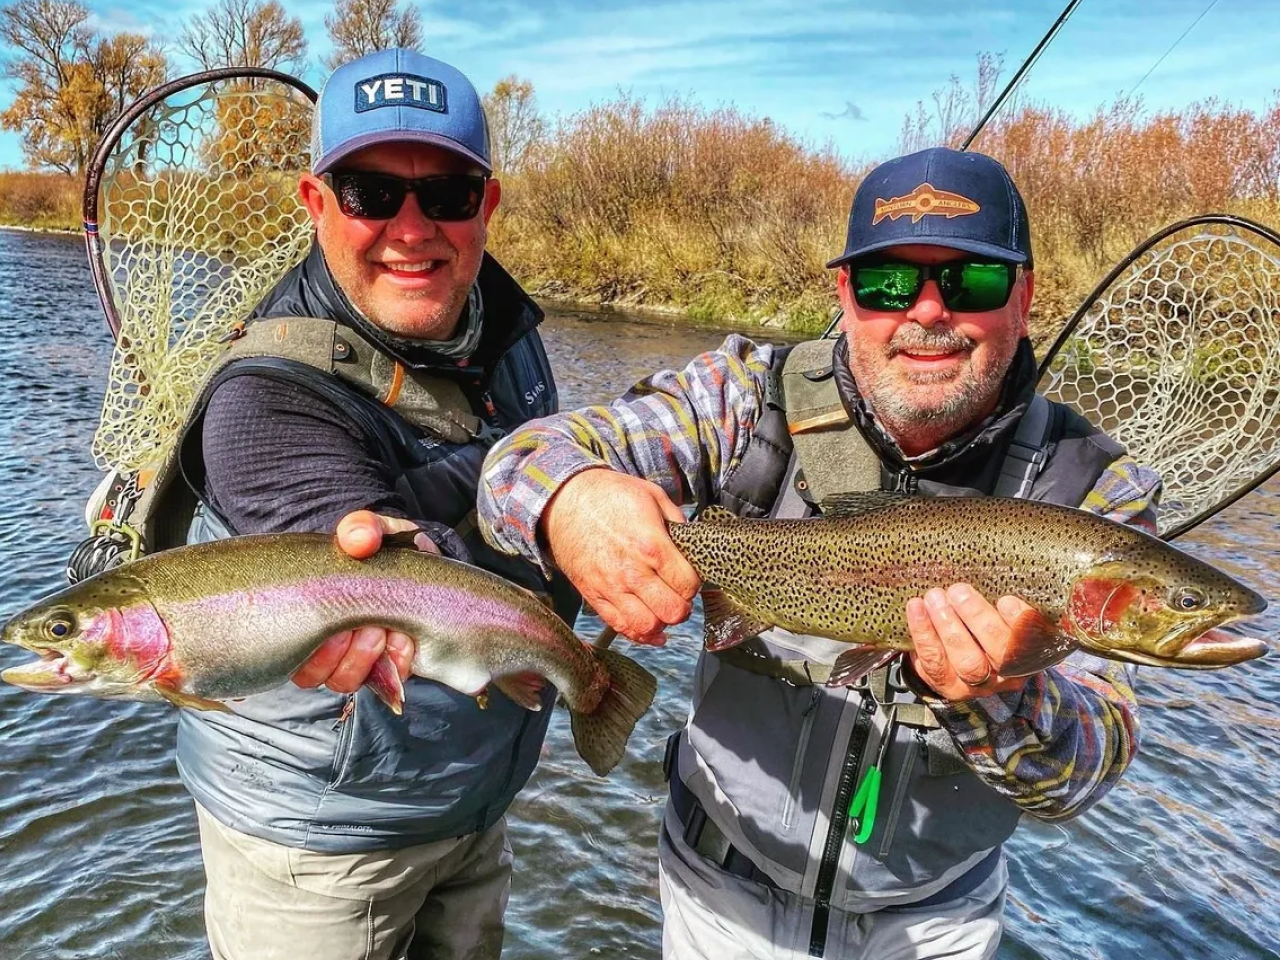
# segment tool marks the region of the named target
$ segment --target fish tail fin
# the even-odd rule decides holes
[[[384,652],[375,663],[364,683],[396,716],[403,715],[404,687],[397,668],[390,656]]]
[[[571,727],[576,748],[593,772],[600,776],[606,776],[623,756],[627,742],[637,722],[650,707],[656,692],[656,678],[642,666],[623,654],[610,650],[599,650],[595,654],[604,664],[610,679],[609,686],[595,710],[589,713],[571,712]]]
[[[755,616],[739,604],[735,599],[718,588],[710,587],[702,589],[704,609],[704,644],[706,651],[717,652],[731,648],[767,629],[771,624]]]

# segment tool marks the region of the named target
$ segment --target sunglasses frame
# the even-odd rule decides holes
[[[339,210],[344,216],[355,219],[382,221],[394,219],[401,210],[407,197],[412,192],[424,217],[439,222],[465,222],[475,219],[483,209],[489,176],[484,174],[439,174],[418,178],[405,178],[390,174],[374,171],[352,170],[338,170],[324,173],[320,177],[337,198]],[[339,180],[344,177],[364,177],[377,178],[397,183],[403,192],[394,211],[387,216],[372,216],[349,213],[345,208],[343,194],[339,187]],[[443,181],[455,181],[470,180],[474,189],[478,190],[480,198],[475,211],[468,216],[460,217],[449,217],[431,216],[427,211],[429,206],[418,191],[424,186]]]
[[[960,313],[978,313],[1001,309],[1007,305],[1012,295],[1022,265],[1002,260],[967,257],[934,264],[923,264],[892,258],[876,258],[848,263],[850,291],[855,303],[863,309],[889,313],[909,310],[916,304],[926,282],[932,279],[938,284],[939,293],[948,311]],[[968,265],[1004,266],[1008,273],[1008,283],[1005,296],[1000,303],[980,310],[965,310],[952,306],[947,300],[947,294],[941,282],[941,271],[947,268]],[[909,267],[920,271],[918,283],[907,304],[899,308],[887,308],[864,304],[858,298],[857,272],[860,268],[898,266]]]

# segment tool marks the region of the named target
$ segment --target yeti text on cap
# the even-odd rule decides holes
[[[357,113],[390,106],[410,106],[442,113],[447,112],[446,88],[440,81],[416,75],[403,73],[382,74],[355,83],[355,109]]]

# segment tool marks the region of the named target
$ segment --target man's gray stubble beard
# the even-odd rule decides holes
[[[953,388],[945,393],[940,403],[935,401],[926,406],[913,402],[908,389],[904,391],[895,371],[886,365],[865,397],[876,417],[895,434],[904,434],[916,427],[944,428],[948,433],[957,433],[972,424],[990,405],[999,393],[1008,370],[1007,364],[985,376],[978,375],[973,366],[971,351],[957,371],[915,372],[908,375],[911,384],[922,386],[954,382]],[[951,351],[960,350],[972,351],[977,344],[971,339],[948,329],[928,330],[917,325],[904,326],[893,338],[887,348],[889,360],[901,352],[924,349]]]

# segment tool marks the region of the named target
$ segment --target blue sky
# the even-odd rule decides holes
[[[733,104],[749,114],[768,117],[811,145],[831,143],[850,160],[882,158],[893,154],[904,114],[955,73],[966,80],[973,76],[978,51],[1004,53],[1007,80],[1060,12],[1066,0],[810,0],[627,0],[602,4],[574,0],[424,0],[422,9],[427,52],[457,65],[483,90],[511,72],[533,82],[545,114],[571,113],[624,91],[651,99],[678,93],[710,106]],[[1212,0],[1085,0],[1035,67],[1023,88],[1024,96],[1083,116],[1133,87]],[[1219,0],[1137,90],[1149,110],[1177,109],[1210,95],[1257,111],[1272,99],[1280,85],[1280,65],[1275,52],[1280,30],[1280,3],[1275,0]],[[175,37],[191,15],[207,10],[215,0],[85,0],[101,28]],[[302,18],[316,65],[328,49],[323,17],[332,5],[281,0],[289,12]],[[22,163],[16,134],[0,133],[0,167],[15,168]],[[304,75],[315,86],[324,79],[317,65]],[[12,89],[0,85],[0,103],[9,103]]]

